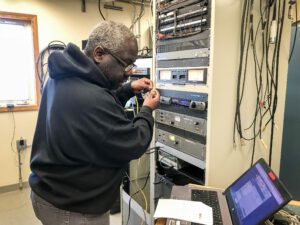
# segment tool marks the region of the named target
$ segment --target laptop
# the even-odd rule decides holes
[[[213,215],[214,225],[252,225],[261,224],[279,210],[291,200],[291,196],[279,179],[267,164],[263,158],[261,158],[225,190],[198,186],[189,185],[187,190],[187,186],[174,186],[171,194],[171,198],[196,201],[200,201],[212,207],[213,209]],[[167,224],[169,225],[173,224],[188,225],[194,225],[197,224],[184,221],[180,222],[168,219]],[[207,199],[216,197],[214,199]]]

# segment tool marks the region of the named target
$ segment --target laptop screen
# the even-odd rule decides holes
[[[291,198],[289,194],[272,170],[268,166],[264,160],[260,159],[225,191],[226,196],[234,225],[254,225],[262,222],[268,218],[286,204]]]

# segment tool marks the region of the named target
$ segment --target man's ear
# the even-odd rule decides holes
[[[93,60],[98,64],[102,61],[103,57],[103,56],[105,53],[102,47],[98,46],[94,49],[93,54]]]

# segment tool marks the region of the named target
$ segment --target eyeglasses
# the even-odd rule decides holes
[[[121,65],[125,68],[124,71],[127,72],[131,71],[132,69],[133,68],[137,66],[133,63],[131,64],[128,64],[123,60],[119,57],[110,51],[109,49],[105,48],[102,47],[105,52],[105,53],[109,54]]]

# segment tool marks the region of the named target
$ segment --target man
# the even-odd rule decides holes
[[[131,82],[121,86],[132,68],[137,56],[137,41],[128,28],[121,24],[113,22],[101,22],[91,32],[84,55],[76,45],[69,44],[63,52],[53,52],[48,58],[49,78],[44,88],[32,147],[31,164],[32,173],[29,178],[29,182],[32,189],[32,203],[36,215],[44,225],[80,224],[95,225],[109,225],[109,211],[118,196],[119,188],[127,166],[130,160],[139,158],[147,149],[152,138],[154,120],[152,116],[152,110],[156,108],[159,103],[159,91],[152,90],[152,82],[145,78]],[[127,119],[123,107],[127,100],[137,92],[143,90],[149,91],[145,98],[140,111],[133,120]]]

